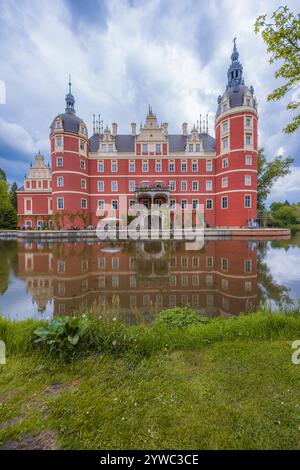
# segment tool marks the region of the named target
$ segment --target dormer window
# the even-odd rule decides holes
[[[61,121],[59,120],[57,120],[55,124],[56,129],[57,128],[61,128]]]
[[[193,152],[193,144],[189,144],[189,152]]]
[[[201,148],[199,143],[197,144],[196,145],[196,152],[200,152]]]
[[[143,153],[147,153],[148,151],[148,145],[147,144],[143,144],[142,147],[142,151]]]
[[[107,145],[105,144],[101,144],[101,151],[102,153],[106,153],[107,151]]]
[[[108,152],[111,153],[113,152],[113,144],[109,144],[108,147]]]
[[[85,134],[85,127],[82,125],[80,125],[80,132],[83,134]]]
[[[161,144],[156,144],[156,153],[161,153]]]
[[[228,108],[228,107],[227,103],[224,103],[223,108],[223,112],[226,112]]]
[[[250,98],[247,98],[246,101],[246,105],[249,106],[250,106],[251,102]]]

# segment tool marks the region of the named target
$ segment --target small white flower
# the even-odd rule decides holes
[[[117,342],[115,339],[112,343],[113,347],[114,346],[118,343]]]

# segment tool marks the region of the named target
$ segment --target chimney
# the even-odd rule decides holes
[[[182,125],[182,134],[185,136],[187,136],[187,125],[188,125],[185,121]]]
[[[117,123],[113,122],[112,125],[112,135],[115,137],[117,134]]]
[[[131,134],[134,136],[136,136],[136,124],[137,123],[133,122],[131,124]]]

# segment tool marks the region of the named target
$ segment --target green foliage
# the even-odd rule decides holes
[[[9,193],[12,206],[17,210],[17,193],[18,187],[16,182],[13,182],[10,189]]]
[[[287,6],[281,6],[271,15],[271,23],[267,18],[266,14],[258,17],[255,24],[255,32],[257,33],[261,31],[262,37],[267,46],[267,51],[270,55],[269,63],[273,63],[279,61],[281,65],[275,72],[275,77],[284,79],[285,83],[268,95],[268,101],[275,100],[279,100],[298,85],[300,81],[300,14],[293,14]],[[282,130],[286,133],[293,133],[300,125],[300,115],[296,115],[291,122]],[[296,110],[300,105],[300,100],[293,100],[287,106],[287,110]]]
[[[6,182],[7,180],[6,174],[4,170],[1,168],[0,169],[0,180],[2,180]]]
[[[6,206],[8,207],[3,207],[0,211],[0,229],[11,230],[13,230],[17,228],[17,223],[18,219],[16,209],[10,205]]]
[[[175,307],[170,309],[167,309],[160,313],[156,320],[156,324],[161,324],[173,328],[173,327],[178,328],[185,328],[196,325],[207,323],[208,319],[205,317],[198,315],[195,310],[188,306],[183,308],[179,307]]]
[[[66,356],[73,355],[77,352],[75,348],[86,331],[88,325],[84,321],[77,318],[73,318],[65,317],[66,318],[53,319],[45,326],[40,326],[33,332],[36,338],[33,343],[39,343],[45,347],[51,353],[57,353]]]
[[[296,224],[300,224],[300,204],[289,204],[287,200],[285,203],[277,202],[271,203],[270,210],[268,215],[270,223],[280,227],[287,227]]]
[[[265,203],[267,198],[270,193],[272,187],[276,181],[280,178],[285,176],[290,173],[290,168],[295,159],[288,157],[284,158],[281,156],[276,156],[272,161],[268,161],[264,153],[264,149],[260,148],[258,152],[258,187],[257,202],[259,210],[265,210]]]

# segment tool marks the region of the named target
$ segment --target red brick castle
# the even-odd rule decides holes
[[[137,201],[146,205],[167,203],[171,206],[177,203],[184,206],[191,203],[195,210],[202,203],[205,209],[205,223],[211,227],[235,227],[252,225],[257,216],[257,107],[253,87],[248,88],[244,83],[242,66],[240,61],[235,41],[228,73],[228,82],[224,94],[219,96],[215,124],[215,139],[208,134],[207,120],[188,131],[188,124],[183,122],[181,134],[169,134],[168,123],[158,124],[157,119],[150,106],[145,124],[138,131],[136,124],[132,122],[130,134],[119,134],[117,124],[112,122],[112,128],[102,128],[99,121],[94,122],[93,136],[89,137],[86,124],[75,113],[75,100],[69,83],[65,113],[55,116],[50,128],[51,156],[51,168],[45,164],[44,157],[39,153],[25,178],[24,185],[18,192],[19,225],[28,228],[38,228],[46,225],[67,228],[78,226],[96,225],[98,221],[96,214],[97,208],[103,208],[107,203],[118,214],[120,195],[126,195],[128,207]]]

